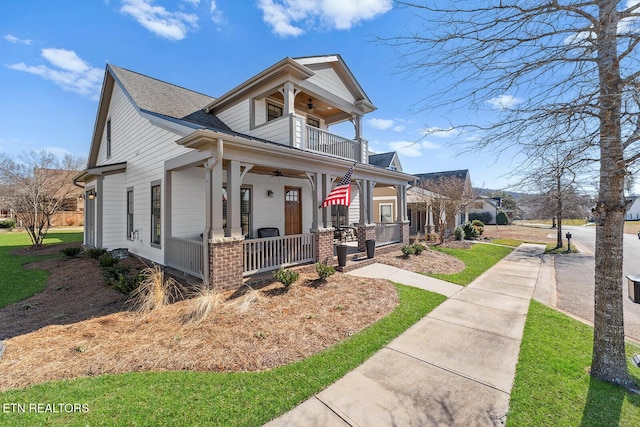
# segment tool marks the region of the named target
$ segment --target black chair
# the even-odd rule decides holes
[[[258,238],[275,237],[276,237],[280,236],[278,227],[265,227],[263,228],[259,228],[258,231]]]

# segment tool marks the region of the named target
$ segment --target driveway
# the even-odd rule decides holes
[[[580,254],[564,255],[555,256],[557,296],[557,307],[563,310],[587,320],[593,323],[594,297],[594,274],[595,262],[594,258],[595,244],[595,226],[563,226],[563,234],[569,231],[572,235],[572,242],[580,250]],[[626,275],[635,275],[640,273],[640,240],[635,235],[625,234],[624,245],[623,278],[624,282],[623,291],[625,332],[627,336],[640,341],[640,304],[633,303],[628,297],[628,291]],[[549,233],[556,233],[553,229]]]

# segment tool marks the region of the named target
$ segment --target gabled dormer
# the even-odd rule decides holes
[[[210,103],[204,110],[216,115],[234,131],[286,145],[310,151],[314,151],[366,163],[368,152],[367,142],[362,136],[362,116],[376,109],[351,72],[339,55],[328,55],[315,57],[285,58]],[[335,135],[328,132],[329,126],[350,120],[354,126],[354,134],[352,138]]]

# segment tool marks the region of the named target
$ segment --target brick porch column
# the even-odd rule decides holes
[[[400,239],[401,243],[406,244],[410,243],[409,242],[409,232],[410,234],[409,227],[409,221],[399,221],[398,223],[400,226]]]
[[[376,236],[375,229],[375,224],[358,224],[357,226],[358,250],[362,252],[366,250],[366,240],[375,240]]]
[[[224,289],[231,289],[239,287],[243,282],[243,237],[236,238],[212,239],[209,243],[209,280],[210,284],[213,288]]]
[[[333,242],[334,230],[333,228],[325,228],[321,229],[311,230],[311,232],[315,233],[315,237],[316,251],[317,261],[327,264],[331,265],[334,255],[334,246]]]

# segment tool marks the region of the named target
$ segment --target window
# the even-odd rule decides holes
[[[267,121],[270,121],[278,118],[282,116],[283,116],[283,107],[279,106],[269,103],[268,102],[267,107]]]
[[[316,128],[320,128],[320,122],[318,119],[310,117],[308,117],[307,120],[308,125]]]
[[[127,208],[126,212],[127,220],[127,239],[133,240],[133,236],[134,228],[133,230],[134,218],[134,196],[133,198],[134,193],[133,188],[127,188]]]
[[[242,187],[240,190],[240,216],[242,233],[246,239],[250,237],[251,224],[252,224],[251,220],[252,190],[250,187]],[[223,227],[226,231],[227,225],[227,195],[226,188],[223,188]]]
[[[107,158],[110,158],[112,149],[111,144],[111,119],[109,119],[106,126],[107,138],[106,142],[107,144],[106,148],[107,154],[106,152]]]
[[[152,183],[151,190],[151,245],[161,246],[161,188],[159,183]]]
[[[380,204],[380,222],[384,223],[388,223],[392,222],[392,204],[388,204],[384,203],[386,204]]]

